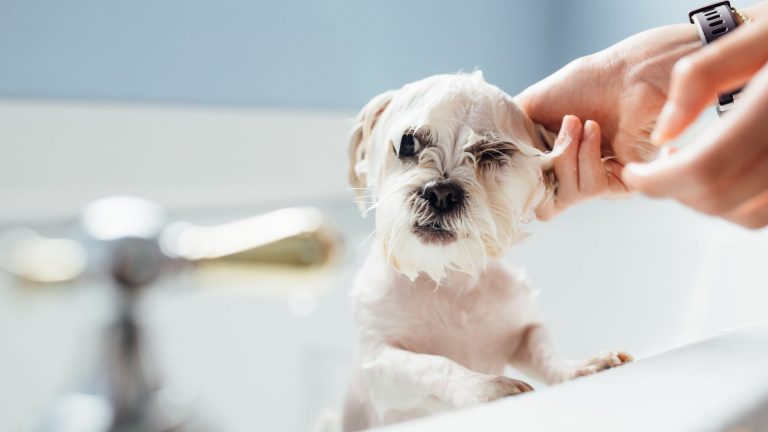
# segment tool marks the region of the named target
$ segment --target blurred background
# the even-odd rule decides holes
[[[147,300],[143,313],[166,380],[181,383],[197,395],[199,404],[221,431],[308,430],[321,412],[339,410],[348,372],[353,363],[356,337],[347,297],[351,276],[367,249],[373,220],[359,218],[346,182],[345,139],[356,111],[374,95],[435,73],[483,70],[486,79],[513,95],[579,56],[594,52],[647,28],[686,21],[687,11],[702,5],[697,1],[404,1],[146,1],[73,1],[0,0],[0,230],[22,225],[58,233],[67,232],[82,205],[106,195],[129,194],[151,199],[168,210],[171,219],[212,225],[286,206],[317,205],[344,234],[346,248],[340,263],[311,276],[260,273],[241,278],[225,273],[188,273],[163,281]],[[564,354],[577,357],[620,346],[641,358],[766,316],[768,284],[766,232],[748,232],[691,212],[673,203],[635,199],[593,203],[573,209],[549,224],[533,224],[529,241],[509,252],[512,260],[526,269],[540,292],[541,307]],[[98,284],[87,281],[49,286],[24,284],[0,272],[0,431],[24,430],[56,394],[68,388],[85,367],[81,361],[83,348],[99,321]]]

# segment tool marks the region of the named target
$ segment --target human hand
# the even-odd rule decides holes
[[[589,120],[582,124],[578,117],[567,115],[563,118],[560,131],[554,144],[553,152],[557,155],[553,161],[553,170],[558,183],[554,196],[536,210],[537,219],[547,221],[574,204],[596,197],[615,197],[627,194],[627,189],[620,179],[623,166],[615,160],[601,158],[601,128],[595,121]]]
[[[661,109],[666,100],[669,76],[673,66],[678,59],[700,48],[700,44],[695,27],[689,23],[652,29],[633,36],[597,53],[575,60],[551,76],[530,87],[515,98],[519,106],[535,121],[556,132],[564,116],[570,113],[582,119],[593,119],[602,126],[602,156],[615,156],[619,163],[650,160],[657,153],[657,148],[650,143],[650,134]]]
[[[756,21],[738,29],[733,33],[682,59],[674,66],[668,98],[652,136],[661,144],[676,137],[693,122],[702,110],[713,102],[716,94],[742,86],[749,80],[749,85],[743,90],[735,107],[725,115],[723,119],[710,127],[692,143],[669,157],[646,165],[627,165],[622,177],[629,187],[655,197],[671,197],[697,210],[724,218],[749,228],[759,228],[768,225],[768,21]]]

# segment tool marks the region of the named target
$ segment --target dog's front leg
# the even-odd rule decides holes
[[[573,378],[575,373],[575,364],[561,356],[554,347],[547,329],[541,324],[536,323],[525,327],[520,338],[520,342],[510,359],[510,363],[533,377],[548,384],[559,383]]]
[[[520,343],[513,354],[510,362],[517,367],[548,384],[558,383],[581,376],[587,375],[632,361],[632,356],[621,351],[606,351],[585,362],[577,362],[565,359],[556,351],[546,328],[541,324],[530,324],[524,329]]]
[[[445,357],[436,355],[422,354],[388,345],[380,348],[371,353],[362,365],[376,406],[380,409],[389,409],[406,410],[436,400],[452,407],[464,407],[532,390],[529,385],[521,381],[501,376],[489,375],[475,372]]]

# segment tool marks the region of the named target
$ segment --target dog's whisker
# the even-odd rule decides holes
[[[367,236],[365,237],[355,249],[356,250],[358,250],[364,246],[366,242],[372,238],[376,233],[376,229],[375,229]]]

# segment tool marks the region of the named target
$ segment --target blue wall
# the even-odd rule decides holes
[[[687,12],[715,1],[715,0],[601,0],[575,1],[564,1],[552,0],[559,5],[555,10],[555,19],[559,22],[568,22],[565,30],[566,36],[559,38],[557,54],[560,59],[573,58],[600,50],[636,33],[658,26],[688,22]],[[755,2],[757,0],[735,0],[739,7]]]
[[[577,56],[598,50],[634,33],[653,26],[685,21],[687,11],[704,0],[581,1],[541,0],[377,0],[260,1],[256,0],[48,0],[0,0],[0,97],[65,98],[213,104],[244,104],[269,107],[355,109],[379,92],[434,73],[483,69],[487,79],[514,94]]]
[[[390,1],[290,0],[284,1],[212,0],[208,1],[156,0],[113,1],[109,0],[0,0],[0,97],[100,99],[163,102],[244,104],[274,107],[357,108],[376,93],[434,73],[482,68],[489,80],[513,93],[556,67],[544,21],[549,14],[548,3],[537,1]],[[527,10],[527,16],[514,16],[518,9]]]

